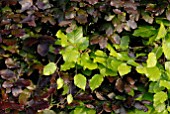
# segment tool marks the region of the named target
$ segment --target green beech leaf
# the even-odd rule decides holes
[[[74,84],[78,87],[84,90],[85,90],[86,84],[86,77],[85,76],[81,74],[78,74],[74,76]]]
[[[152,52],[154,52],[156,55],[157,60],[158,59],[162,56],[163,52],[162,48],[163,47],[159,46],[155,48],[154,48]]]
[[[166,38],[165,37],[167,33],[166,29],[165,28],[163,23],[161,21],[160,27],[158,33],[158,34],[155,40],[158,40],[162,38]]]
[[[98,74],[95,74],[90,80],[89,84],[92,91],[97,88],[101,85],[104,79],[102,75]]]
[[[79,51],[72,47],[73,46],[69,46],[67,47],[63,50],[59,52],[62,54],[62,55],[65,62],[75,62],[76,63],[80,55]]]
[[[166,107],[165,103],[161,103],[154,106],[154,107],[158,114],[163,114],[162,111],[165,111],[165,107]],[[161,97],[160,95],[159,97]],[[167,114],[166,112],[165,114]]]
[[[154,94],[154,99],[153,100],[155,105],[162,103],[164,103],[168,98],[167,93],[166,93],[162,91],[158,92]]]
[[[81,66],[83,66],[85,70],[87,67],[90,71],[91,70],[97,69],[97,65],[98,67],[97,63],[94,63],[90,58],[88,53],[83,53],[81,56]]]
[[[61,46],[65,47],[66,46],[68,45],[67,36],[68,35],[65,35],[60,29],[56,34],[57,37],[61,39]]]
[[[65,71],[75,67],[75,63],[73,62],[65,62],[65,63],[61,65],[61,71]]]
[[[140,37],[138,36],[145,38],[151,37],[151,36],[156,34],[156,29],[152,26],[142,26],[140,27],[134,31],[133,36]]]
[[[120,45],[121,49],[125,50],[128,49],[129,44],[130,40],[128,36],[124,36],[121,38],[121,42]]]
[[[57,89],[61,89],[62,88],[64,84],[64,80],[62,78],[58,78],[56,82],[57,84]]]
[[[166,58],[166,59],[170,60],[170,41],[164,41],[162,45],[163,51]]]
[[[118,71],[121,76],[128,74],[131,70],[131,66],[129,66],[125,63],[123,63],[118,66]]]
[[[108,43],[106,47],[110,52],[110,55],[114,57],[117,57],[118,55],[114,48],[111,46],[112,45]]]
[[[158,81],[160,79],[161,73],[161,72],[158,67],[152,67],[150,68],[146,68],[146,76],[152,81]]]
[[[146,72],[146,68],[140,65],[136,67],[136,71],[141,74],[146,74],[147,70]]]
[[[46,75],[47,76],[52,74],[56,71],[57,67],[55,63],[53,62],[48,63],[44,68],[43,71],[43,75]]]
[[[83,32],[82,27],[79,27],[75,30],[74,30],[71,32],[67,34],[68,40],[71,44],[72,44],[77,48],[80,50],[83,50],[87,48],[89,44],[89,41],[87,37],[83,37]]]
[[[170,90],[170,81],[162,80],[160,82],[160,86],[164,87]]]
[[[165,70],[169,72],[170,72],[170,61],[166,61],[168,62],[165,62]]]
[[[157,61],[155,53],[152,52],[148,54],[147,65],[147,67],[152,67],[156,66]]]
[[[68,94],[67,96],[67,100],[68,104],[72,103],[73,102],[73,98],[72,94]]]

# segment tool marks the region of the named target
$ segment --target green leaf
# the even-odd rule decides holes
[[[158,34],[155,40],[158,40],[162,38],[166,38],[165,37],[167,33],[166,29],[165,28],[163,23],[161,21],[160,27],[158,33]]]
[[[156,66],[157,61],[155,53],[151,52],[148,54],[147,65],[147,67],[152,67]]]
[[[129,43],[130,41],[129,36],[123,36],[121,39],[121,41],[120,45],[121,49],[125,50],[128,49]]]
[[[57,37],[61,39],[61,46],[66,47],[68,44],[67,37],[60,29],[56,34]]]
[[[138,36],[145,38],[151,37],[151,36],[156,34],[156,29],[152,26],[144,26],[140,27],[134,31],[133,36],[140,37]]]
[[[65,63],[61,65],[61,71],[65,71],[75,67],[75,63],[73,62],[65,62]]]
[[[154,99],[153,100],[155,105],[162,103],[164,103],[168,98],[167,93],[166,93],[162,91],[158,92],[154,94]]]
[[[72,94],[68,94],[67,96],[67,100],[68,104],[72,103],[73,102],[73,98]]]
[[[41,114],[57,114],[52,110],[46,109],[42,111],[43,113]]]
[[[57,67],[55,63],[53,62],[48,63],[44,68],[43,71],[43,75],[46,75],[47,76],[52,74],[56,71]]]
[[[63,89],[62,95],[66,95],[69,91],[69,89],[68,85],[65,84],[63,87],[64,91]]]
[[[74,45],[74,47],[78,48],[80,50],[84,50],[88,47],[89,43],[89,41],[87,37],[83,37],[83,32],[82,27],[79,27],[75,30],[74,30],[71,32],[67,34],[68,40],[70,43]]]
[[[168,62],[165,62],[165,70],[169,72],[170,72],[170,61],[166,61]]]
[[[148,77],[150,81],[158,81],[160,79],[161,73],[161,72],[158,67],[152,67],[150,68],[146,68],[146,72],[147,70],[146,75]]]
[[[162,80],[160,82],[160,86],[164,87],[168,89],[170,89],[170,81]]]
[[[80,56],[80,55],[79,51],[72,47],[73,46],[69,46],[67,47],[63,50],[59,52],[62,54],[62,55],[65,62],[75,62],[76,63],[78,59]]]
[[[157,114],[163,114],[162,111],[164,111],[166,106],[165,103],[161,103],[159,104],[158,104],[154,106],[156,111],[159,113]],[[160,96],[159,95],[159,97],[160,97]]]
[[[170,60],[170,41],[163,41],[162,47],[163,49],[164,54],[166,58],[166,59]]]
[[[131,66],[129,66],[125,63],[123,63],[118,66],[118,71],[121,77],[122,76],[128,74],[130,71],[131,73]]]
[[[106,47],[110,52],[110,55],[114,57],[117,57],[117,53],[111,45],[111,44],[108,43]]]
[[[58,78],[56,82],[57,84],[57,89],[61,89],[62,88],[64,84],[64,80],[62,78]]]
[[[146,74],[147,70],[146,72],[146,68],[140,65],[136,67],[136,71],[141,74]]]
[[[81,74],[78,74],[74,76],[74,84],[78,87],[84,90],[85,90],[86,85],[86,81],[87,81],[85,76]]]
[[[163,52],[162,48],[163,47],[159,46],[155,48],[154,48],[152,52],[156,54],[156,58],[158,59],[162,56]]]
[[[164,87],[161,87],[159,82],[152,82],[149,84],[149,88],[148,92],[152,93],[156,93],[161,91],[165,89]]]
[[[95,74],[90,80],[89,85],[92,91],[97,88],[101,85],[104,79],[102,75],[98,74]]]
[[[83,66],[85,70],[87,67],[90,71],[91,70],[97,69],[97,65],[98,67],[97,63],[94,63],[90,58],[88,53],[83,53],[81,56],[81,66]]]

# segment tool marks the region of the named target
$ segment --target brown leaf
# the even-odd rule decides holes
[[[64,27],[70,25],[72,22],[72,20],[67,20],[69,21],[61,21],[59,24],[59,26]]]
[[[22,89],[19,87],[14,87],[16,88],[12,88],[12,93],[14,97],[18,97],[19,94],[22,93]]]
[[[90,3],[89,4],[93,5],[99,2],[97,1],[99,0],[86,0],[86,2]]]
[[[120,92],[123,92],[124,90],[124,86],[123,82],[121,78],[118,78],[116,81],[115,85],[116,89]]]
[[[4,81],[4,83],[2,85],[3,88],[9,88],[13,87],[13,83],[10,81]]]
[[[11,70],[7,69],[3,69],[5,70],[0,70],[0,74],[2,78],[8,80],[15,79],[16,77],[15,73]]]
[[[31,0],[20,0],[19,3],[20,4],[22,8],[21,7],[21,12],[25,12],[24,11],[29,9],[33,4],[33,1]]]
[[[7,58],[5,61],[5,63],[8,69],[9,68],[19,68],[19,65],[14,61],[10,58]]]
[[[92,95],[80,93],[80,94],[77,95],[76,94],[75,99],[83,101],[91,100],[89,101],[94,100],[93,96]]]
[[[46,56],[48,54],[49,48],[49,44],[45,43],[40,43],[42,44],[38,44],[37,49],[38,54],[40,54],[42,56]]]
[[[101,94],[103,93],[95,92],[96,96],[99,100],[106,100],[106,98]]]
[[[108,105],[110,104],[105,102],[103,105],[103,110],[107,112],[111,112],[112,110],[110,106]]]

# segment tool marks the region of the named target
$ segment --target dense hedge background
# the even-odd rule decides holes
[[[169,103],[170,93],[170,32],[170,0],[1,0],[0,3],[0,91],[0,113],[23,114],[65,114],[69,113],[74,114],[102,114],[106,113],[119,114],[168,114],[170,111]]]

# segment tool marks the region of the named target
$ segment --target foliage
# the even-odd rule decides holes
[[[0,91],[1,95],[0,104],[0,114],[9,113],[44,114],[48,113],[57,114],[65,114],[69,113],[74,114],[99,114],[104,113],[119,114],[134,114],[138,113],[143,114],[168,114],[170,111],[169,101],[170,97],[170,24],[170,0],[1,0],[0,3],[0,77]]]

